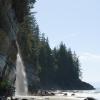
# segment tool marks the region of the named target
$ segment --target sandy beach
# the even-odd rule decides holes
[[[15,96],[14,98],[24,99],[35,100],[84,100],[84,98],[82,97],[78,97],[64,96]]]
[[[95,93],[95,90],[91,91],[81,91],[75,92],[77,93],[70,91],[71,92],[66,91],[68,92],[64,91],[66,92],[58,91],[52,93],[56,94],[52,96],[33,96],[29,95],[31,96],[26,96],[18,95],[14,96],[14,98],[18,98],[19,100],[23,100],[21,99],[26,100],[24,99],[31,100],[83,100],[88,97],[95,98],[97,100],[99,100],[100,98],[100,94],[99,93]],[[68,95],[65,95],[66,94]],[[73,94],[75,95],[72,95]]]

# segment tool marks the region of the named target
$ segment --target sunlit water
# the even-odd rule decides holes
[[[24,95],[27,95],[28,93],[27,82],[26,75],[23,63],[19,54],[17,56],[16,69],[16,90],[15,95],[22,95],[20,96]]]

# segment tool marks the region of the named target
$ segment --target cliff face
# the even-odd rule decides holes
[[[0,0],[0,77],[2,80],[5,79],[10,80],[14,85],[16,78],[15,72],[16,70],[16,63],[17,55],[18,51],[19,49],[19,51],[22,58],[25,66],[25,70],[27,71],[27,78],[29,83],[28,83],[30,87],[36,80],[36,78],[37,78],[32,69],[30,71],[31,65],[34,69],[33,65],[30,64],[26,61],[25,60],[23,56],[24,54],[23,50],[25,50],[23,44],[24,40],[23,39],[23,37],[26,35],[22,32],[21,31],[23,27],[21,26],[24,22],[24,21],[25,14],[27,13],[27,9],[25,1],[28,1],[26,0]],[[22,38],[23,41],[21,41]],[[21,51],[20,49],[23,49]],[[34,1],[36,0],[32,0]],[[26,11],[25,13],[25,9]],[[18,48],[19,46],[19,48],[18,50]],[[30,76],[32,77],[29,77]]]
[[[0,77],[4,79],[8,79],[14,82],[15,80],[15,70],[17,50],[16,41],[17,25],[13,11],[11,8],[11,1],[9,0],[0,0]]]

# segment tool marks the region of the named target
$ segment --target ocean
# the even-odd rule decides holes
[[[92,97],[97,99],[95,100],[100,100],[100,88],[97,88],[99,89],[85,91],[80,91],[77,93],[76,94],[80,96],[87,97]]]
[[[72,90],[66,91],[62,91],[62,95],[63,94],[67,92],[68,96],[71,96],[74,92],[75,96],[76,97],[80,97],[80,98],[84,97],[82,98],[86,97],[84,98],[88,97],[92,97],[96,99],[96,100],[100,100],[100,88],[98,88],[94,90],[76,90],[70,91]]]

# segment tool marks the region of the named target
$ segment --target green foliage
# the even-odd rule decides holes
[[[58,84],[63,86],[67,86],[65,85],[67,84],[73,81],[73,82],[79,80],[80,74],[80,66],[79,61],[76,55],[74,53],[73,55],[71,49],[66,49],[66,46],[62,43],[61,42],[59,49],[57,49],[55,53],[56,57],[55,55],[57,69],[56,72],[56,79],[55,79]]]
[[[18,22],[20,22],[20,23],[24,21],[24,17],[27,15],[30,15],[30,9],[33,8],[34,4],[36,1],[37,0],[13,0],[12,3],[13,4],[12,7],[14,9],[16,17],[17,17]]]
[[[66,86],[66,84],[68,84],[73,81],[74,82],[79,80],[81,74],[79,61],[78,58],[75,53],[73,54],[71,50],[72,49],[67,49],[65,45],[62,42],[59,47],[60,48],[54,48],[53,51],[50,47],[49,43],[48,38],[46,39],[44,34],[43,33],[40,38],[40,34],[39,27],[35,19],[35,16],[30,12],[30,8],[33,7],[35,0],[31,0],[27,1],[28,0],[22,0],[20,4],[23,3],[23,5],[21,6],[19,6],[16,4],[21,0],[13,0],[17,2],[17,3],[14,3],[16,12],[18,19],[22,20],[21,19],[20,16],[23,20],[22,23],[20,25],[20,32],[18,35],[18,42],[21,52],[22,57],[24,60],[24,62],[26,62],[29,64],[33,65],[33,69],[36,74],[37,72],[37,74],[40,79],[40,85],[51,86],[55,84],[55,85],[62,86]],[[21,13],[19,10],[17,14],[17,9],[21,9],[21,7],[23,7]],[[15,7],[20,7],[18,8]],[[23,16],[25,17],[21,17]],[[35,86],[34,88],[36,88]]]
[[[30,75],[37,76],[38,72],[39,72],[40,68],[38,61],[39,61],[38,59],[39,55],[39,51],[40,47],[39,48],[40,44],[39,46],[40,42],[39,37],[39,25],[38,27],[37,23],[35,19],[35,16],[30,13],[30,14],[25,15],[24,17],[24,21],[20,24],[19,31],[20,31],[17,35],[17,39],[20,52],[23,62],[26,67],[25,68],[27,74],[27,78],[29,83],[28,85],[29,91],[31,91],[35,89],[36,87],[37,89],[36,85],[35,88],[33,84],[32,86],[32,82],[35,83],[33,82],[38,81],[38,79],[35,80],[34,78],[29,78]],[[30,69],[34,69],[32,70],[30,72]],[[38,84],[37,85],[38,87]]]
[[[75,51],[73,54],[70,48],[68,50],[65,45],[66,44],[61,43],[59,47],[60,48],[54,48],[54,50],[51,50],[50,46],[49,45],[48,39],[45,39],[45,37],[43,33],[40,39],[40,44],[38,64],[40,67],[39,76],[40,80],[40,84],[48,86],[51,86],[52,88],[52,85],[62,86],[63,87],[67,85],[65,84],[70,84],[72,82],[79,81],[81,76],[80,64],[78,58],[75,53]]]
[[[14,88],[11,82],[7,80],[4,80],[0,81],[0,95],[3,96],[9,96],[13,95],[15,89]]]
[[[40,43],[41,41],[41,44],[39,56],[39,62],[41,69],[39,75],[41,83],[42,84],[48,84],[49,83],[50,84],[53,80],[53,76],[54,72],[53,74],[54,70],[54,67],[53,69],[54,65],[54,62],[52,54],[52,51],[49,45],[48,40],[49,39],[45,39],[44,35],[42,35],[41,39]]]

